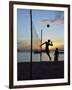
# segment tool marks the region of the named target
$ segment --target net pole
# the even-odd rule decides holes
[[[30,62],[30,79],[32,79],[32,10],[30,10],[30,19],[31,29],[30,27],[31,31],[31,49]]]

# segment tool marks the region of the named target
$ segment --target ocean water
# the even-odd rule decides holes
[[[30,62],[30,52],[17,52],[17,62]],[[38,54],[32,53],[32,61],[35,62],[39,62],[40,60],[40,54]],[[42,53],[42,60],[40,61],[49,61],[49,59],[46,53]],[[64,59],[64,54],[59,54],[58,60],[61,61],[65,60]],[[54,52],[52,51],[51,53],[50,51],[51,61],[54,61]]]

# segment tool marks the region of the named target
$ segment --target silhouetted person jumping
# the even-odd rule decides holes
[[[45,42],[40,45],[41,46],[45,44],[45,51],[48,56],[50,61],[51,61],[50,53],[49,46],[53,46],[52,42],[49,40]]]
[[[54,61],[58,61],[59,53],[59,51],[57,47],[54,54]]]

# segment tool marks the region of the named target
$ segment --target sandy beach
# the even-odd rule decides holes
[[[30,79],[30,66],[31,64],[28,62],[19,62],[17,65],[17,80],[33,80],[46,79],[51,79],[64,78],[64,61],[54,62],[53,61],[51,62],[41,61],[43,62],[32,62],[32,72],[31,75],[32,76]]]

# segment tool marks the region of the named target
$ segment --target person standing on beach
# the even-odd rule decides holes
[[[45,42],[40,45],[40,47],[45,44],[45,51],[48,56],[50,61],[51,61],[50,53],[49,46],[53,46],[52,42],[49,40]]]
[[[59,53],[59,51],[57,47],[54,54],[54,61],[58,61]]]

